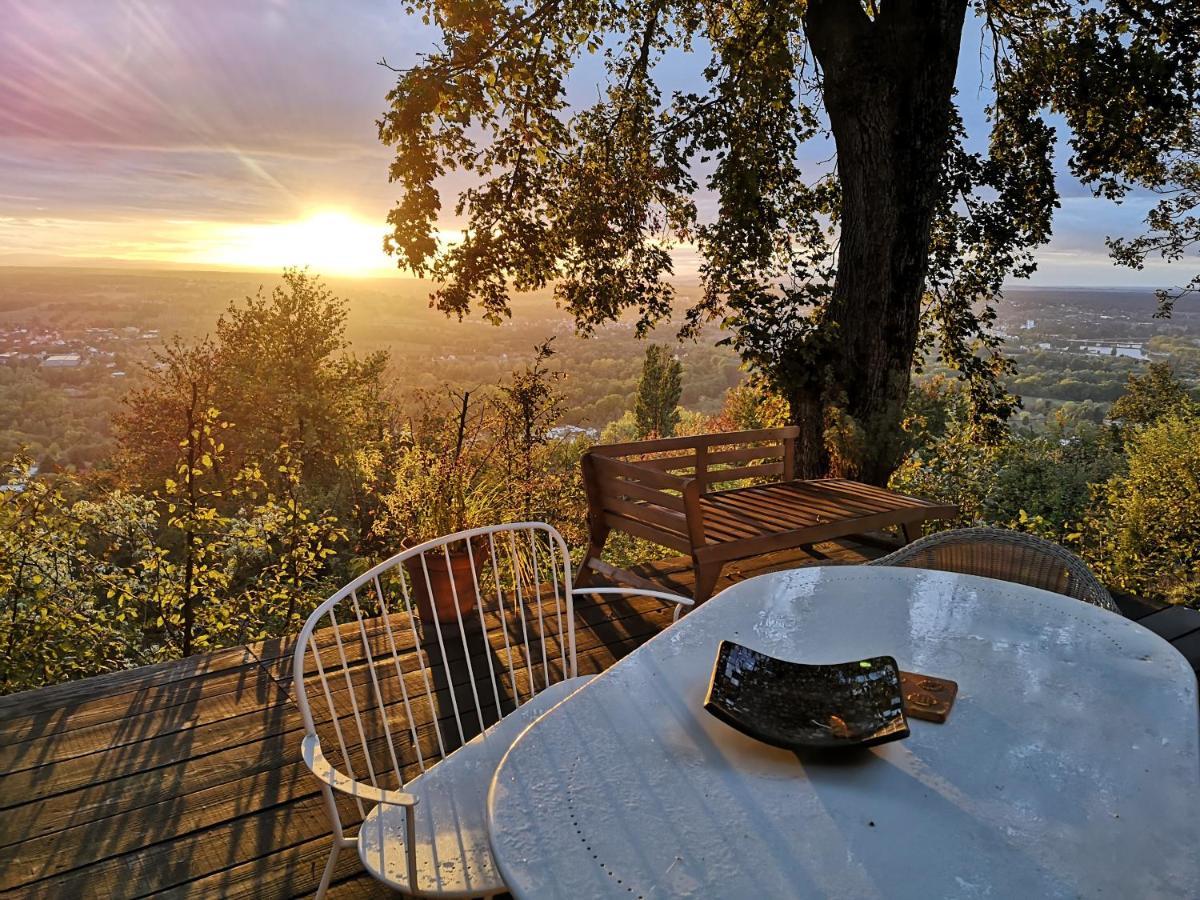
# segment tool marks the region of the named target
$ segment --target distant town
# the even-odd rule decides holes
[[[145,357],[146,348],[159,343],[162,338],[158,329],[142,330],[136,326],[118,327],[89,327],[73,330],[67,329],[28,327],[0,327],[0,362],[8,364],[16,363],[35,364],[44,369],[74,369],[90,366],[100,366],[107,370],[109,377],[118,378],[127,376],[123,360]]]
[[[154,359],[153,351],[175,335],[191,340],[211,331],[228,303],[272,285],[272,277],[257,274],[0,268],[0,454],[26,447],[41,466],[87,468],[111,450],[110,423]],[[349,336],[354,353],[388,352],[398,395],[453,386],[468,391],[497,382],[529,362],[534,347],[553,337],[552,365],[562,373],[560,387],[568,403],[559,427],[564,435],[594,438],[627,409],[644,350],[630,319],[602,327],[589,339],[576,338],[570,319],[545,295],[517,298],[512,320],[494,328],[474,316],[461,323],[428,309],[428,285],[411,279],[329,282],[334,291],[350,300]],[[1171,362],[1181,380],[1194,386],[1200,378],[1200,301],[1182,300],[1170,318],[1157,318],[1153,292],[1146,290],[1048,289],[1015,288],[999,306],[994,327],[1016,367],[1006,385],[1023,400],[1012,425],[1037,432],[1056,416],[1101,423],[1129,377],[1151,361]],[[716,413],[727,391],[746,377],[732,348],[717,344],[725,334],[713,324],[697,342],[677,343],[674,325],[664,322],[649,339],[671,345],[683,363],[683,407],[703,414]],[[921,377],[951,375],[933,357]],[[695,284],[679,285],[681,305],[695,297]]]

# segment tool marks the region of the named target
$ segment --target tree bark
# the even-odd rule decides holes
[[[804,26],[822,73],[824,98],[837,151],[838,174],[842,190],[837,271],[831,298],[822,315],[822,330],[829,344],[822,378],[791,400],[802,430],[797,457],[798,472],[807,477],[826,472],[884,485],[899,461],[903,446],[901,423],[917,340],[932,221],[938,198],[939,174],[950,136],[952,95],[967,0],[886,0],[872,20],[857,0],[809,0]]]

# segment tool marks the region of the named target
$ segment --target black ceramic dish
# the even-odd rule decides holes
[[[870,746],[908,737],[910,732],[904,710],[899,669],[892,656],[828,665],[807,665],[781,660],[729,641],[721,641],[704,709],[748,736],[785,749],[829,749]]]

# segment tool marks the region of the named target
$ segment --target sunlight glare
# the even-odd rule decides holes
[[[394,270],[395,264],[382,250],[383,226],[370,223],[338,210],[319,210],[298,221],[260,225],[222,226],[205,255],[205,262],[224,266],[263,269],[278,269],[288,266],[307,266],[317,272],[332,275],[361,276]]]

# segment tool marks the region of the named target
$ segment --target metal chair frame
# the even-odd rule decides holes
[[[554,527],[540,522],[522,522],[465,530],[408,548],[371,568],[322,602],[309,616],[299,634],[293,657],[293,683],[304,726],[301,757],[319,780],[333,829],[333,846],[316,895],[321,898],[328,889],[341,849],[358,846],[359,834],[348,837],[336,804],[336,791],[354,798],[361,816],[366,816],[365,803],[404,807],[409,889],[417,890],[416,794],[406,792],[401,760],[406,742],[412,745],[421,774],[453,754],[452,737],[465,744],[474,724],[463,725],[470,708],[460,710],[446,646],[458,635],[480,734],[488,730],[480,688],[471,656],[465,617],[459,606],[459,588],[450,577],[457,621],[444,623],[432,616],[432,629],[415,614],[416,599],[404,563],[417,558],[428,595],[434,594],[428,555],[440,551],[449,570],[452,544],[466,546],[479,624],[487,646],[485,611],[500,616],[508,673],[485,654],[497,721],[505,716],[500,684],[507,673],[511,690],[504,688],[509,703],[519,708],[539,693],[531,631],[540,648],[541,691],[551,687],[553,665],[560,666],[560,682],[577,677],[573,598],[580,594],[613,594],[652,597],[676,603],[675,620],[690,599],[662,591],[617,587],[573,589],[571,564],[566,542]],[[310,681],[325,701],[342,764],[332,762],[322,747],[309,697]],[[444,736],[431,676],[433,649],[442,661],[457,735]],[[423,753],[413,703],[426,702],[432,710],[436,752]],[[361,641],[369,683],[356,688],[350,674],[357,664],[346,656],[346,645],[357,640]],[[326,665],[313,634],[321,623],[331,624],[336,664]],[[410,638],[418,669],[404,672],[396,632]],[[373,651],[366,621],[382,623],[383,652]],[[377,669],[388,679],[392,665],[401,696],[385,695]],[[363,720],[376,714],[384,732],[370,740]],[[333,696],[344,688],[333,685],[340,668],[349,707],[340,709]],[[495,597],[485,596],[483,571],[489,562]],[[396,712],[402,703],[405,727],[395,727],[389,706]],[[363,779],[351,760],[360,751],[367,778]],[[547,656],[547,640],[557,640],[559,655]],[[551,591],[544,597],[543,571],[550,575]],[[406,673],[422,690],[413,693],[406,685]],[[485,557],[481,563],[474,554],[486,542]],[[514,650],[523,651],[523,665],[515,664]],[[518,681],[528,677],[528,692],[521,691]],[[510,584],[503,584],[502,572],[511,573]],[[358,692],[368,695],[360,705]],[[351,614],[337,617],[348,606]],[[501,566],[507,553],[508,570]]]
[[[1119,610],[1108,591],[1096,578],[1079,557],[1051,541],[1032,535],[994,527],[973,527],[933,533],[870,563],[877,566],[905,566],[980,575],[1023,584],[1066,595],[1119,614]]]

